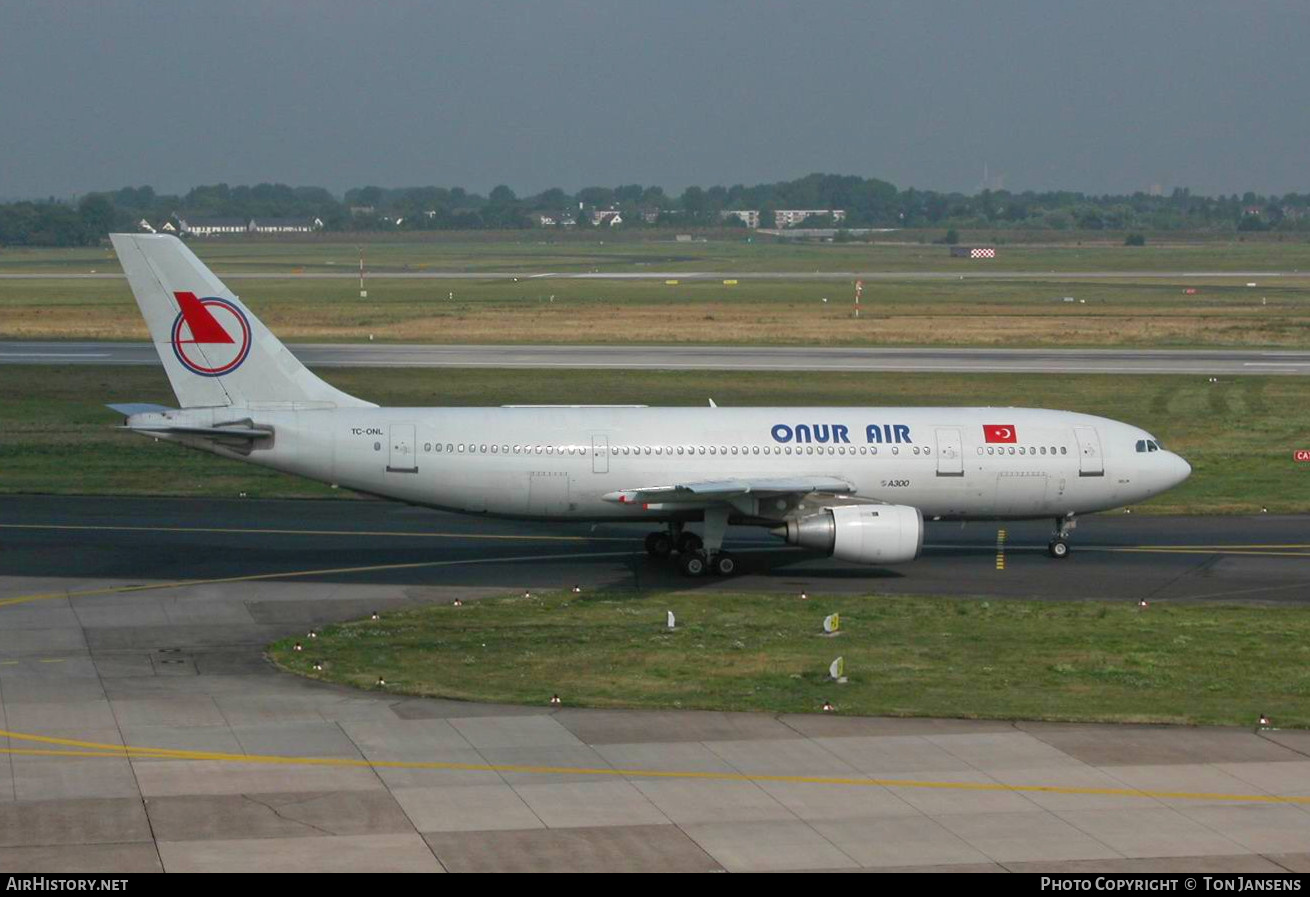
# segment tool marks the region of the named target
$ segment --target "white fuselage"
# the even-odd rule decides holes
[[[1191,472],[1187,463],[1170,451],[1140,448],[1150,435],[1136,427],[1104,418],[1062,411],[1007,408],[652,408],[626,407],[350,408],[299,411],[220,408],[181,411],[203,426],[245,419],[274,430],[274,437],[246,453],[183,436],[178,441],[275,469],[406,502],[460,512],[539,519],[652,521],[685,517],[687,512],[673,505],[615,503],[613,493],[682,482],[798,476],[833,477],[847,481],[858,499],[917,507],[928,519],[1005,519],[1055,517],[1098,511],[1145,500],[1178,484]],[[738,518],[779,519],[794,509],[764,500],[737,513]]]

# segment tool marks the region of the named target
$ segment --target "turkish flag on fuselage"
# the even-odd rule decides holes
[[[1017,442],[1017,437],[1014,425],[1005,425],[985,424],[983,427],[985,442],[990,443],[1013,443]]]

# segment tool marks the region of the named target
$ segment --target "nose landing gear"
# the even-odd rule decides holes
[[[1070,552],[1069,540],[1071,531],[1076,527],[1076,518],[1071,514],[1062,517],[1056,518],[1055,523],[1056,531],[1048,545],[1048,552],[1052,558],[1059,560],[1067,558]]]

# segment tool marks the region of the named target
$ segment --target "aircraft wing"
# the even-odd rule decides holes
[[[612,492],[603,496],[605,500],[617,503],[701,503],[718,500],[727,500],[743,496],[766,497],[772,495],[820,493],[854,493],[854,485],[839,478],[815,476],[776,478],[750,478],[691,482],[639,487]]]

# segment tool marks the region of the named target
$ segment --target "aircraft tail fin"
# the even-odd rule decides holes
[[[227,406],[337,407],[373,405],[336,389],[311,373],[177,237],[164,234],[113,234],[109,235],[181,408]]]

